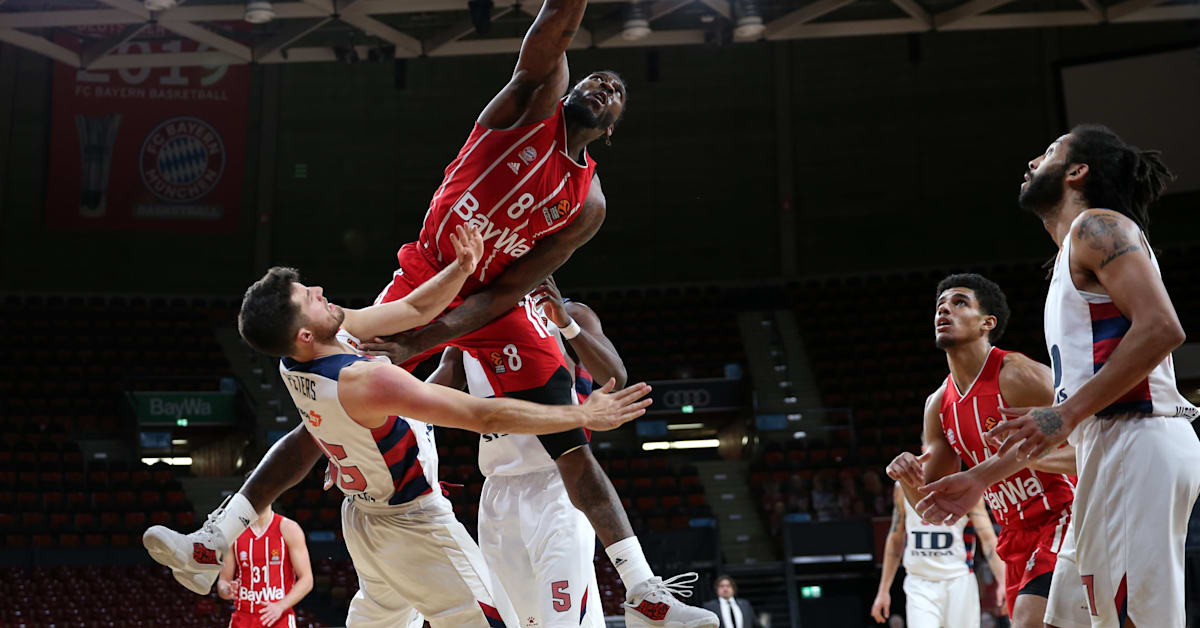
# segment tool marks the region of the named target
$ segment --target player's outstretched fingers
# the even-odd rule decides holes
[[[610,393],[614,390],[616,383],[615,378],[610,377],[608,381],[599,389],[599,392],[604,393]]]

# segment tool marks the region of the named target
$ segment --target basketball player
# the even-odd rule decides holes
[[[931,519],[920,503],[924,485],[954,473],[965,463],[975,477],[984,476],[998,467],[1005,472],[963,509],[964,513],[983,497],[1001,528],[997,550],[1006,565],[1006,607],[1015,628],[1038,628],[1042,627],[1057,555],[1071,516],[1073,457],[1069,449],[1060,450],[1030,469],[1027,461],[1017,461],[1015,453],[1000,458],[982,435],[1002,419],[1001,408],[1041,404],[1052,398],[1051,370],[1021,354],[999,349],[992,344],[1003,335],[1010,313],[1005,295],[996,284],[974,273],[946,277],[938,284],[934,318],[935,344],[946,353],[950,374],[926,402],[923,437],[929,449],[918,458],[909,453],[900,454],[888,468],[888,475],[899,481],[908,501],[925,520],[941,523],[943,519]],[[1064,597],[1062,610],[1055,609],[1055,615],[1068,618],[1058,628],[1080,625],[1069,622],[1081,604]]]
[[[966,530],[967,518],[950,525],[937,525],[922,521],[904,497],[898,482],[893,489],[894,506],[877,596],[870,612],[877,623],[885,623],[890,615],[890,591],[901,557],[906,574],[903,586],[906,597],[906,615],[908,628],[978,628],[980,623],[980,607],[977,582],[972,572],[974,543],[977,537],[1003,597],[1005,568],[995,551],[996,538],[992,522],[981,500],[968,514],[973,530]]]
[[[230,621],[230,628],[257,628],[261,626],[285,628],[296,628],[293,607],[313,589],[313,576],[303,530],[296,522],[277,514],[269,505],[236,541],[225,556],[218,580],[218,593],[221,598],[236,601],[235,610]]]
[[[1004,440],[1001,451],[1017,451],[1020,458],[1036,460],[1068,438],[1076,447],[1079,473],[1074,522],[1076,558],[1094,627],[1183,627],[1185,619],[1184,546],[1188,517],[1200,487],[1200,444],[1190,424],[1198,410],[1177,391],[1171,353],[1185,338],[1146,235],[1150,207],[1173,177],[1156,151],[1140,151],[1103,126],[1082,125],[1054,141],[1043,154],[1030,161],[1019,198],[1021,206],[1035,213],[1059,248],[1045,307],[1045,335],[1055,374],[1055,395],[1042,403],[1016,404],[1005,412],[1016,418],[1001,424],[991,435]]]
[[[478,525],[480,550],[523,624],[547,627],[605,626],[593,564],[596,536],[586,518],[572,505],[559,472],[545,449],[532,436],[494,433],[480,435],[479,466],[486,479],[480,501]],[[579,403],[585,402],[593,388],[593,373],[603,381],[613,377],[620,386],[627,376],[620,355],[607,337],[595,312],[582,303],[564,300],[551,276],[530,295],[536,308],[544,314],[549,332],[567,342],[560,347],[574,374],[574,389]],[[495,396],[481,362],[452,346],[444,351],[438,368],[427,381],[461,389],[467,385],[472,395],[487,397]]]
[[[411,334],[389,338],[407,369],[451,342],[489,365],[488,376],[498,395],[552,404],[568,404],[571,397],[571,378],[553,338],[538,329],[525,295],[562,264],[600,228],[607,207],[587,144],[611,136],[626,104],[627,88],[615,71],[592,72],[568,91],[569,75],[565,52],[581,22],[587,0],[547,0],[524,39],[512,78],[484,109],[431,201],[418,241],[403,245],[398,254],[400,269],[376,300],[386,302],[401,298],[446,264],[451,252],[445,236],[457,225],[472,225],[480,231],[490,250],[447,314]],[[559,468],[572,503],[586,514],[628,590],[626,620],[636,626],[717,626],[716,615],[679,603],[661,579],[653,575],[616,493],[592,454],[581,429],[539,439]],[[297,473],[292,462],[315,455],[296,432],[275,444],[243,489],[247,503],[257,507],[276,498]],[[230,515],[214,514],[219,523]]]
[[[436,487],[437,458],[429,424],[398,415],[421,416],[441,425],[484,432],[551,433],[575,426],[609,430],[643,413],[650,400],[636,401],[650,390],[642,384],[611,395],[611,381],[582,406],[554,408],[511,399],[479,399],[442,387],[425,384],[385,360],[354,354],[352,332],[370,332],[379,311],[344,311],[326,302],[320,288],[301,285],[294,270],[275,268],[248,290],[239,319],[242,336],[260,352],[287,354],[279,367],[313,440],[337,468],[337,484],[349,498],[343,503],[343,533],[360,578],[360,592],[351,603],[348,626],[394,626],[408,621],[415,606],[435,626],[503,626],[489,590],[489,578],[481,555]],[[218,559],[199,538],[212,542],[225,534],[210,521],[201,531],[185,537],[159,527],[148,530],[143,540],[157,560],[192,578],[176,578],[187,584],[204,575],[194,564],[217,564]],[[396,310],[400,302],[374,307]]]

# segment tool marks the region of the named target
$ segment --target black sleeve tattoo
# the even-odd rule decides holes
[[[1035,410],[1031,413],[1035,424],[1041,433],[1047,435],[1057,435],[1063,426],[1061,415],[1058,411],[1047,408],[1040,408]]]
[[[896,532],[899,527],[901,522],[900,515],[900,509],[895,507],[894,507],[892,515],[891,532]]]
[[[1105,255],[1100,264],[1101,269],[1122,255],[1142,248],[1139,243],[1131,242],[1121,228],[1117,219],[1109,215],[1088,215],[1080,224],[1076,236],[1094,250],[1100,251]]]

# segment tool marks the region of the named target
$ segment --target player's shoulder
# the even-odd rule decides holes
[[[946,391],[946,380],[943,380],[937,388],[926,397],[925,406],[926,412],[935,411],[940,408]]]
[[[1137,223],[1122,213],[1110,209],[1092,208],[1081,213],[1072,224],[1071,238],[1089,243],[1100,243],[1114,237],[1141,233]]]
[[[1002,386],[1007,383],[1014,384],[1042,384],[1051,373],[1049,367],[1019,352],[1009,352],[1004,356],[998,374],[998,379]]]

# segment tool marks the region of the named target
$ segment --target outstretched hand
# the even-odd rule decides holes
[[[924,483],[923,466],[930,458],[930,452],[926,452],[918,457],[910,452],[902,452],[886,468],[887,475],[892,479],[905,484],[912,488],[920,488]]]
[[[540,308],[545,316],[558,327],[565,328],[570,324],[571,317],[566,311],[561,293],[551,275],[528,295],[534,300],[535,307]]]
[[[483,254],[484,248],[483,240],[477,228],[457,225],[454,232],[450,234],[449,238],[456,253],[458,268],[468,275],[473,273]]]
[[[1000,423],[987,432],[986,437],[991,445],[998,449],[996,455],[1004,455],[1014,447],[1018,447],[1017,459],[1022,460],[1035,460],[1063,443],[1074,428],[1076,422],[1064,416],[1060,408],[1056,406],[1045,408],[1000,408],[1001,412],[1011,418]]]
[[[361,343],[360,350],[366,355],[387,357],[394,365],[401,366],[420,353],[419,349],[412,340],[411,332],[402,332],[383,338],[375,338],[371,341]]]
[[[982,498],[987,486],[979,482],[972,473],[961,471],[944,477],[920,488],[925,495],[913,508],[923,520],[942,525],[950,525],[966,514]]]
[[[600,389],[594,390],[582,407],[586,412],[585,422],[582,427],[594,431],[605,431],[614,429],[645,414],[645,408],[651,405],[653,399],[645,398],[651,391],[651,387],[644,383],[636,383],[614,393],[615,379],[611,377]]]

